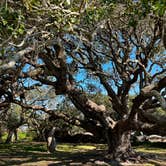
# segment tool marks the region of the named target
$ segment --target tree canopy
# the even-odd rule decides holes
[[[24,108],[30,109],[34,111],[39,110],[44,112],[54,119],[61,119],[70,124],[81,127],[97,136],[104,137],[107,141],[110,153],[113,154],[112,158],[119,158],[126,159],[131,155],[130,136],[132,131],[138,130],[153,133],[157,133],[159,128],[165,129],[165,117],[157,117],[152,114],[158,107],[166,111],[165,92],[166,79],[165,52],[165,35],[166,29],[165,16],[165,1],[150,1],[142,0],[138,1],[126,0],[127,1],[87,0],[78,1],[74,0],[58,1],[51,0],[47,1],[43,0],[11,1],[2,1],[0,10],[1,14],[0,21],[0,106],[1,110],[9,110],[11,102],[20,105]],[[75,106],[74,112],[78,110],[82,113],[83,118],[62,112],[58,112],[56,103],[50,108],[51,98],[58,99],[60,104],[61,100],[56,96],[62,96],[69,99],[71,103]],[[100,99],[95,98],[95,93]],[[30,90],[32,97],[29,96]],[[44,93],[44,96],[38,94]],[[130,96],[134,96],[132,100]]]

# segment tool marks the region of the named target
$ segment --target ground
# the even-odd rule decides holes
[[[91,166],[96,165],[107,166],[111,165],[113,166],[118,164],[116,163],[110,163],[110,159],[107,157],[106,152],[106,145],[97,144],[62,144],[58,144],[56,151],[54,154],[49,154],[46,149],[46,145],[45,143],[29,142],[20,143],[22,142],[18,143],[13,143],[9,145],[5,144],[0,144],[0,166],[12,166],[16,165],[25,166],[52,166],[56,165],[63,166],[69,165],[74,166],[84,165],[85,166]],[[151,145],[147,144],[143,144],[145,145],[139,145],[135,146],[136,151],[137,151],[142,154],[148,159],[144,160],[142,164],[134,164],[138,166],[150,166],[157,165],[166,166],[166,144],[162,144],[162,145],[156,147],[156,144]],[[130,163],[129,163],[125,162],[127,163],[121,163],[121,165],[130,165],[134,166],[135,165]]]

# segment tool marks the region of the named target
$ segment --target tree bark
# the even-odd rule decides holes
[[[4,142],[2,140],[2,130],[0,126],[0,143]]]
[[[131,134],[131,126],[129,125],[129,121],[123,119],[116,122],[109,116],[109,113],[107,116],[107,111],[105,107],[102,105],[98,105],[94,102],[90,100],[84,95],[75,90],[68,94],[71,100],[77,108],[78,109],[89,119],[91,118],[94,120],[99,121],[101,126],[102,126],[103,131],[105,131],[105,136],[107,141],[109,154],[110,154],[112,159],[124,161],[128,159],[129,158],[133,158],[135,154],[131,146],[130,138]]]
[[[119,161],[123,161],[133,159],[138,156],[137,155],[132,148],[131,143],[131,139],[130,141],[131,135],[131,131],[129,127],[128,122],[124,120],[124,121],[122,120],[118,122],[113,129],[109,128],[107,129],[106,133],[106,137],[108,145],[108,152],[110,155],[112,159]]]
[[[54,135],[55,133],[55,128],[54,126],[48,134],[47,140],[47,144],[48,152],[52,153],[55,152],[56,144],[56,140]]]
[[[36,141],[47,141],[47,139],[45,135],[45,129],[43,129],[37,128],[36,131],[37,136]]]
[[[15,129],[14,132],[14,141],[18,141],[18,129]]]
[[[8,135],[6,140],[5,143],[10,143],[18,140],[18,136],[17,129],[13,129],[8,131]]]
[[[14,132],[13,130],[9,130],[8,133],[7,139],[6,139],[5,143],[11,143],[12,141],[12,139]]]
[[[114,131],[110,132],[108,139],[107,137],[108,147],[108,151],[112,158],[116,160],[122,161],[126,161],[124,160],[131,158],[134,154],[134,152],[131,146],[130,139],[131,133],[129,131],[122,133],[118,131]]]

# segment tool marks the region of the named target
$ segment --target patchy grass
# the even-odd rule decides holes
[[[110,160],[104,156],[106,156],[106,145],[100,144],[60,144],[56,147],[56,153],[52,154],[47,153],[46,143],[28,142],[24,142],[24,143],[2,144],[0,144],[0,165],[3,166],[9,165],[33,166],[31,165],[49,166],[60,165],[58,166],[69,165],[76,165],[74,166],[84,165],[88,166],[99,165],[106,166],[110,165],[114,166],[114,164],[110,164]],[[164,166],[166,162],[166,153],[165,144],[162,145],[164,146],[157,147],[153,147],[151,144],[150,146],[145,144],[146,145],[140,145],[135,147],[136,151],[142,154],[148,158],[148,160],[142,164],[135,164],[138,166],[152,166],[159,165]],[[126,163],[123,165],[130,165],[129,163],[127,164]]]
[[[18,138],[19,140],[23,140],[27,139],[26,132],[18,132]]]
[[[32,139],[33,139],[31,135],[27,135],[27,133],[26,132],[18,131],[18,141],[23,141],[24,140],[28,141],[32,141]],[[7,132],[4,132],[2,137],[2,141],[5,142],[7,138]]]
[[[89,144],[84,145],[82,144],[61,144],[57,145],[56,149],[57,151],[66,152],[74,153],[77,152],[85,152],[93,150],[104,150],[106,149],[106,145],[100,144],[93,144],[95,145]]]
[[[142,147],[138,147],[137,146],[136,151],[146,153],[160,154],[166,154],[166,149],[156,148],[152,148]]]
[[[153,165],[162,166],[166,166],[166,143],[145,143],[143,144],[135,147],[135,149],[136,151],[144,155],[145,157],[146,159],[147,157],[147,161]]]
[[[5,131],[2,136],[3,143],[7,138],[7,133]]]

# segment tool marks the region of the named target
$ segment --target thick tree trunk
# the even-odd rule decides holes
[[[136,153],[134,151],[131,146],[131,142],[130,138],[131,136],[131,132],[128,127],[128,123],[127,125],[126,121],[120,121],[120,123],[117,123],[115,127],[112,130],[111,128],[107,130],[106,135],[106,137],[108,145],[108,151],[111,156],[114,160],[122,161],[129,160],[134,160],[136,159],[133,159],[138,157]]]
[[[124,160],[128,159],[134,155],[134,151],[132,149],[130,141],[130,137],[131,133],[129,132],[127,132],[121,133],[117,131],[113,131],[112,134],[111,132],[108,139],[107,137],[108,145],[109,154],[111,154],[112,158],[117,160],[121,160],[126,161]]]
[[[55,152],[56,144],[55,135],[54,137],[55,132],[55,128],[54,126],[48,134],[47,140],[47,144],[48,152],[52,153]]]

